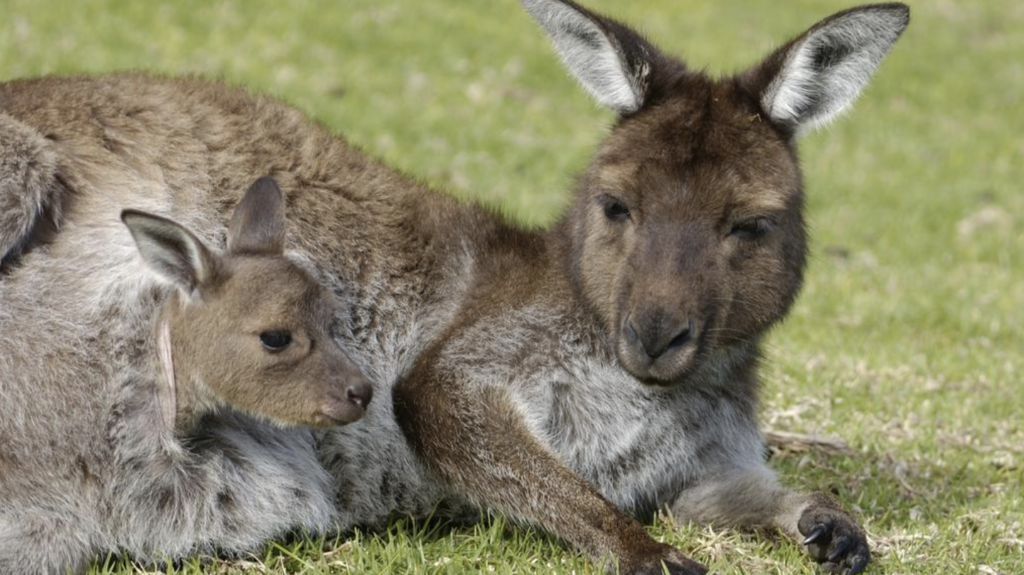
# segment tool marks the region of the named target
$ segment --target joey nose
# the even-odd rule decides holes
[[[641,352],[653,360],[661,357],[667,353],[682,347],[691,341],[694,333],[694,327],[693,322],[687,319],[676,318],[664,313],[654,312],[631,315],[624,324],[623,331],[625,338],[637,351]]]
[[[346,400],[364,410],[368,407],[373,395],[373,391],[372,386],[367,383],[362,381],[358,381],[349,385],[345,391]]]
[[[320,410],[320,415],[324,418],[318,425],[326,427],[349,424],[359,420],[365,415],[373,394],[372,386],[361,377],[349,374],[347,380],[336,387],[331,388]]]

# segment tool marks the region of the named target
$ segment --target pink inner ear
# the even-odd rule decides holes
[[[158,385],[158,399],[164,425],[170,430],[174,429],[176,410],[176,385],[171,344],[169,323],[165,321],[161,325],[158,332],[158,355],[164,376]]]

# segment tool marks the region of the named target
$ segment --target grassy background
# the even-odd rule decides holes
[[[849,455],[779,453],[775,463],[790,484],[833,491],[863,515],[877,557],[871,573],[1024,573],[1024,375],[1024,10],[1016,0],[913,2],[912,24],[851,116],[801,142],[814,244],[806,289],[787,323],[771,336],[763,419],[777,429],[842,436],[855,450]],[[219,76],[286,99],[376,155],[457,195],[496,204],[532,226],[551,222],[568,199],[566,190],[611,121],[563,73],[543,37],[513,0],[180,1],[176,2],[0,0],[0,78],[135,69]],[[554,540],[497,520],[466,528],[400,522],[383,534],[362,533],[343,541],[302,541],[272,546],[249,562],[207,563],[213,571],[452,573],[481,570],[502,573],[589,573],[593,570]],[[848,3],[835,1],[768,1],[591,0],[589,4],[633,22],[667,49],[714,73],[735,71],[753,62],[775,44]],[[661,523],[651,529],[722,573],[814,573],[798,547],[785,541]],[[96,567],[105,573],[133,569],[124,561]],[[201,563],[190,562],[181,569],[199,572]]]

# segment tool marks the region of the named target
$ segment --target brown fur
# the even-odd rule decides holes
[[[566,230],[564,239],[578,255],[573,283],[596,308],[612,337],[618,337],[628,316],[652,319],[642,323],[655,330],[658,319],[673,325],[693,320],[692,353],[680,358],[665,357],[651,363],[620,340],[617,351],[624,366],[640,378],[667,382],[678,381],[704,348],[757,335],[784,315],[798,290],[806,250],[801,208],[804,201],[794,152],[778,129],[765,122],[751,122],[758,109],[752,95],[732,81],[715,83],[698,74],[682,76],[670,99],[623,120],[599,151],[597,159],[583,179],[573,215],[574,230]],[[774,232],[759,240],[745,241],[729,234],[736,225],[756,217],[770,218]],[[626,206],[631,216],[627,222],[610,221],[602,211],[609,195]],[[636,166],[613,187],[608,187],[609,172],[621,172],[623,165]],[[673,126],[671,132],[658,127]]]
[[[691,70],[626,27],[564,0],[524,0],[584,86],[621,117],[579,182],[571,210],[550,231],[524,232],[486,210],[435,193],[368,157],[285,105],[201,80],[126,75],[17,81],[0,86],[0,109],[51,140],[58,159],[52,178],[75,190],[63,202],[66,220],[98,222],[71,230],[13,262],[2,281],[20,286],[46,261],[79,261],[83,239],[108,238],[103,225],[119,206],[132,203],[180,219],[196,230],[219,230],[252,175],[270,173],[285,189],[292,247],[342,301],[331,331],[361,370],[383,390],[363,422],[324,435],[318,444],[324,466],[335,478],[341,525],[378,524],[394,512],[419,513],[437,503],[440,492],[548,529],[598,561],[630,573],[704,573],[704,567],[650,538],[634,518],[668,506],[680,518],[740,527],[774,526],[794,537],[816,535],[811,554],[828,568],[860,571],[870,558],[861,528],[830,498],[787,490],[764,465],[756,422],[758,345],[765,332],[786,314],[800,287],[806,251],[802,191],[794,139],[803,127],[824,123],[847,107],[907,23],[907,7],[893,4],[856,8],[825,20],[744,74],[716,80]],[[84,265],[76,274],[95,282],[100,273]]]

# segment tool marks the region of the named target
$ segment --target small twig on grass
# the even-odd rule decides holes
[[[768,446],[774,451],[802,452],[807,451],[821,451],[834,454],[848,454],[854,452],[842,438],[768,430],[764,434]]]

